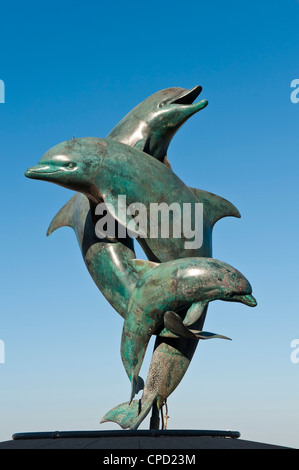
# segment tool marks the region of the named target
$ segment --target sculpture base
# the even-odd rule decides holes
[[[279,446],[250,441],[241,440],[239,431],[197,430],[149,430],[123,431],[71,431],[37,432],[17,433],[12,436],[13,440],[0,443],[0,449],[101,449],[105,450],[105,455],[110,456],[108,449],[158,449],[163,450],[162,455],[169,455],[166,450],[173,449],[185,450],[185,456],[187,451],[190,450],[192,454],[197,455],[191,450],[204,449],[277,449],[286,447]],[[143,452],[138,458],[142,455],[146,460],[147,454]]]

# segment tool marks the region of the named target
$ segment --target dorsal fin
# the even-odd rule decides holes
[[[231,203],[227,200],[221,197],[209,192],[199,189],[194,188],[190,188],[197,198],[198,198],[199,202],[203,203],[203,207],[206,214],[210,223],[211,227],[219,220],[224,217],[229,216],[240,218],[241,216],[237,208]]]
[[[52,220],[48,228],[47,232],[47,236],[48,236],[53,233],[52,232],[61,227],[68,226],[74,229],[75,219],[74,215],[75,211],[77,194],[75,194],[60,210],[55,216]]]
[[[145,274],[158,266],[160,264],[151,261],[140,259],[133,259],[129,261],[131,262],[130,263],[139,276],[140,277],[141,277]]]

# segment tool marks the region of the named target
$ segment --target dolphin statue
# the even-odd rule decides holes
[[[168,147],[177,130],[192,116],[208,104],[207,99],[197,103],[193,103],[202,91],[202,86],[196,86],[189,90],[177,87],[161,90],[148,97],[131,111],[112,129],[107,138],[136,147],[162,162],[171,168],[167,156]],[[97,265],[102,266],[98,259],[101,246],[99,241],[95,242],[94,225],[84,222],[91,219],[89,206],[85,195],[81,193],[76,193],[53,219],[48,229],[47,236],[59,227],[70,226],[76,234],[83,258],[91,276],[102,293],[107,298],[107,289],[109,296],[111,291],[106,281],[102,282],[103,276]],[[191,188],[198,198],[204,205],[205,211],[209,214],[209,218],[212,228],[217,220],[227,216],[240,217],[239,211],[227,200],[203,190]],[[110,267],[114,274],[116,263],[119,267],[123,261],[123,254],[124,248],[123,243],[114,243],[113,250],[105,250],[105,254],[111,254],[105,258],[106,265],[105,272],[109,278]],[[186,343],[190,351],[189,357],[195,351],[198,341],[187,341],[183,339],[176,341],[178,349],[176,357],[168,356],[174,368],[181,348],[184,352],[184,360],[186,356]],[[131,288],[135,283],[135,272],[132,280],[132,273],[128,268],[126,279],[119,279],[123,290],[124,297],[131,292]],[[153,358],[153,366],[159,359],[160,351],[163,345],[157,340],[157,346],[154,351]],[[119,312],[119,303],[112,300],[111,305],[124,317],[124,307]],[[82,232],[84,226],[84,250],[77,233]],[[133,244],[127,256],[131,259],[133,251]],[[186,369],[180,367],[179,376]],[[86,253],[89,253],[89,260],[86,259]],[[118,260],[118,251],[122,254]],[[127,280],[126,289],[123,287]],[[165,342],[164,347],[169,348]],[[212,256],[211,250],[208,255]]]
[[[90,206],[94,207],[96,203],[102,200],[101,194],[88,181],[88,177],[93,171],[97,172],[103,162],[106,153],[105,148],[114,143],[103,139],[87,138],[89,139],[75,139],[58,145],[45,154],[38,165],[30,169],[25,173],[28,178],[43,179],[54,182],[70,189],[81,190],[89,199]],[[206,234],[204,232],[205,250],[199,249],[195,254],[199,256],[211,256],[211,234],[214,223],[221,218],[228,215],[240,217],[238,211],[232,204],[225,200],[205,191],[197,190],[197,194],[202,198],[206,212],[209,217],[209,223],[205,223]],[[69,222],[72,200],[64,207],[68,210],[61,210],[54,219],[48,230],[48,234],[60,226],[69,225],[76,231],[76,225],[80,219],[81,226],[84,220],[84,209],[82,212],[80,200],[78,210],[80,217],[75,217],[75,222]],[[86,233],[88,242],[82,252],[85,257],[86,246],[92,245],[96,257],[99,246],[94,243],[90,243],[90,231],[84,231],[84,240]],[[164,172],[168,172],[168,177],[177,178],[167,167],[155,160],[150,160],[158,165],[158,175],[162,167]],[[190,348],[190,358],[194,352],[198,341],[187,341]],[[198,201],[187,187],[183,185],[186,192],[193,202]],[[158,360],[161,348],[155,348],[153,361]],[[185,357],[186,339],[182,339],[180,347]],[[86,263],[93,276],[96,263]],[[80,161],[79,169],[72,160],[74,156]],[[134,153],[138,152],[138,157],[145,158],[144,153],[132,149]],[[126,153],[129,147],[118,143],[118,147],[126,148]],[[181,370],[179,374],[182,378],[187,368]],[[174,363],[178,360],[176,356],[169,361]],[[170,253],[170,259],[176,256]],[[68,220],[64,219],[67,212]],[[83,182],[79,177],[83,175]],[[101,289],[100,282],[96,282]],[[99,158],[94,158],[97,153]],[[106,259],[111,262],[111,257]],[[94,267],[92,272],[89,267]],[[156,194],[153,198],[156,202]],[[167,350],[168,344],[164,344]],[[113,251],[109,250],[110,256]],[[186,256],[190,254],[185,251]],[[80,197],[80,194],[75,196]]]
[[[137,283],[128,305],[128,311],[124,322],[121,345],[121,357],[132,384],[131,402],[136,392],[137,379],[150,337],[164,324],[171,332],[183,337],[205,339],[216,336],[213,334],[205,334],[201,332],[192,332],[187,327],[199,320],[207,303],[214,300],[237,301],[249,306],[256,306],[256,301],[252,295],[252,288],[249,282],[240,272],[223,262],[208,258],[195,258],[191,257],[162,263],[146,273]],[[188,310],[183,321],[177,313],[188,307]]]
[[[134,265],[126,263],[135,257],[132,243],[129,247],[131,239],[125,245],[124,240],[111,242],[100,240],[94,235],[94,226],[88,200],[84,194],[77,193],[60,211],[53,219],[49,227],[47,236],[59,227],[68,226],[74,229],[86,265],[94,281],[104,295],[116,310],[124,317],[127,301],[138,278]],[[156,93],[147,99],[132,112],[115,127],[107,137],[132,145],[138,145],[138,148],[149,153],[155,146],[150,144],[150,133],[160,125],[161,129],[167,129],[167,119],[172,120],[168,111],[173,111],[178,115],[176,105],[180,104],[181,99],[182,120],[177,125],[176,131],[185,120],[185,116],[192,115],[195,108],[189,106],[201,91],[201,87],[196,87],[191,90],[172,88]],[[189,339],[181,338],[177,339],[158,336],[156,342],[150,367],[141,403],[148,403],[148,396],[161,396],[160,404],[167,398],[177,386],[187,370],[198,343],[198,339]],[[215,222],[223,217],[228,216],[240,217],[239,212],[232,204],[216,195],[201,190],[193,189],[200,201],[204,203],[205,210],[209,215],[211,229]],[[173,129],[168,129],[164,135],[159,130],[160,140],[156,140],[155,156],[170,167],[166,156],[167,146],[170,141],[169,136],[174,136]],[[126,266],[124,272],[125,276],[120,276],[118,280],[121,288],[115,290],[112,297],[110,287],[106,280],[110,278],[111,269],[114,277],[116,267]],[[177,372],[165,382],[162,369],[158,365],[167,363],[165,370],[173,369]],[[201,318],[198,328],[202,328],[207,306]],[[136,139],[142,128],[142,138]],[[155,114],[154,109],[164,111]],[[105,263],[101,263],[101,257],[105,258]],[[198,105],[198,110],[204,108]],[[118,295],[120,290],[123,295]],[[153,97],[157,100],[155,104]],[[161,145],[159,150],[159,141]]]

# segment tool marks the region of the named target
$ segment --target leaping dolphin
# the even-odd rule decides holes
[[[183,231],[179,239],[171,233],[168,239],[160,233],[153,235],[150,230],[150,220],[151,204],[164,203],[169,207],[174,203],[178,204],[183,217],[184,204],[190,205],[190,223],[192,227],[196,226],[195,213],[194,209],[200,201],[190,189],[180,179],[177,175],[156,159],[149,160],[145,153],[123,144],[108,139],[94,138],[89,137],[70,140],[57,145],[45,153],[37,165],[27,170],[25,174],[29,178],[45,180],[85,194],[94,206],[101,202],[111,205],[115,211],[115,219],[122,225],[134,231],[132,215],[125,212],[125,218],[120,217],[118,210],[119,195],[125,195],[127,206],[140,202],[146,209],[148,220],[148,227],[144,237],[138,237],[138,241],[151,261],[162,262],[174,259],[193,256],[211,256],[211,235],[213,226],[215,222],[215,214],[203,211],[203,242],[200,246],[189,249],[186,243],[190,240]],[[137,159],[139,165],[134,165]],[[218,210],[216,219],[219,219]]]
[[[237,301],[249,306],[256,306],[256,302],[252,295],[252,288],[247,279],[238,271],[229,265],[218,260],[207,258],[194,258],[193,257],[161,263],[147,273],[137,282],[128,305],[128,311],[124,323],[121,346],[121,354],[124,365],[132,384],[131,401],[136,393],[137,379],[150,337],[164,324],[168,330],[178,335],[193,338],[205,339],[216,335],[206,334],[199,332],[192,332],[185,326],[190,326],[196,322],[202,314],[205,306],[208,302],[215,300]],[[183,322],[177,313],[186,308],[189,308]]]
[[[215,259],[201,258],[189,258],[171,262],[163,263],[141,278],[135,288],[129,304],[129,313],[126,318],[124,325],[122,348],[123,348],[123,359],[128,375],[134,378],[140,366],[142,357],[148,340],[147,329],[162,323],[169,328],[169,337],[157,336],[156,343],[141,400],[132,400],[134,392],[134,382],[130,400],[117,406],[111,410],[102,418],[101,423],[112,421],[124,428],[136,429],[145,418],[154,405],[158,411],[180,382],[190,363],[198,342],[198,338],[205,339],[216,337],[230,339],[224,336],[206,332],[193,330],[185,327],[195,320],[193,326],[203,324],[204,304],[216,299],[240,302],[252,307],[256,306],[256,301],[251,294],[251,286],[244,276],[229,265]],[[177,315],[174,311],[169,311],[168,308],[179,309],[185,297],[186,292],[189,299],[187,313],[184,318],[184,310]],[[180,338],[174,339],[175,331],[182,335],[182,330],[186,332],[188,339]],[[205,299],[190,305],[192,300]],[[175,271],[180,265],[183,269],[178,271],[175,277]],[[145,293],[148,304],[144,302],[142,297]],[[134,335],[134,342],[130,342],[130,335]],[[198,297],[195,296],[198,289]],[[165,336],[167,330],[164,327]],[[164,279],[162,283],[160,276]],[[185,282],[187,286],[185,291]]]

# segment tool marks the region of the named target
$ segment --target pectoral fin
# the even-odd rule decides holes
[[[195,334],[193,333],[184,325],[180,316],[174,312],[170,311],[167,311],[164,316],[164,326],[172,333],[180,337],[192,338],[195,339]]]
[[[197,302],[192,304],[190,308],[189,308],[183,321],[183,322],[185,326],[189,326],[195,323],[202,315],[208,303],[207,301],[200,301],[202,302]]]
[[[232,339],[228,337],[223,335],[217,334],[211,332],[194,330],[189,330],[195,334],[196,338],[203,339],[203,340],[210,339],[218,338],[221,339],[231,340]]]
[[[74,228],[75,220],[75,211],[77,195],[76,193],[60,210],[52,220],[48,228],[47,232],[47,236],[48,236],[54,231],[59,228],[66,226],[73,228]]]
[[[164,316],[164,323],[165,327],[172,333],[179,337],[183,337],[193,339],[207,339],[218,338],[230,340],[228,337],[221,335],[209,332],[202,331],[189,329],[184,325],[180,316],[174,312],[170,311],[167,311]]]

